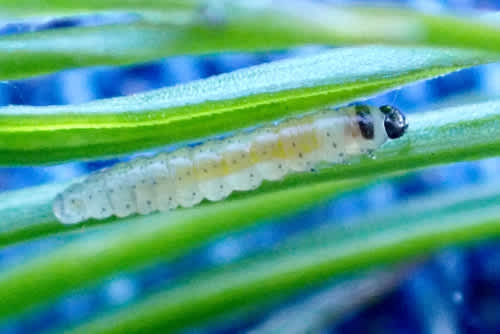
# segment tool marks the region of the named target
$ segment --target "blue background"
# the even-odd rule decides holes
[[[412,174],[393,182],[386,182],[354,192],[291,218],[226,236],[175,262],[161,263],[141,271],[113,277],[96,287],[76,292],[38,311],[0,325],[0,333],[36,333],[52,327],[82,320],[102,310],[131,302],[142,294],[163,289],[184,275],[212,266],[226,263],[274,246],[294,234],[321,223],[333,216],[338,223],[350,223],[360,212],[389,210],[394,205],[418,196],[442,190],[461,190],[468,184],[497,182],[500,175],[500,159],[487,160],[443,166]],[[330,328],[325,332],[356,333],[420,333],[424,332],[453,333],[500,333],[500,248],[498,242],[491,241],[468,249],[451,248],[441,252],[420,266],[413,274],[394,290],[375,303],[353,314]],[[305,54],[317,53],[326,48],[321,46],[309,46],[301,48],[254,54],[240,53],[174,57],[140,65],[120,68],[106,67],[75,69],[32,79],[0,83],[0,105],[16,104],[41,105],[78,103],[96,99],[126,95],[185,82],[262,63]],[[500,64],[493,64],[465,70],[376,97],[368,102],[377,105],[387,103],[395,105],[407,113],[417,112],[437,106],[500,96]],[[0,168],[0,190],[10,190],[56,181],[67,180],[117,162],[117,159],[106,161],[81,162],[54,166],[13,168]],[[43,253],[60,245],[63,241],[50,238],[0,250],[0,269],[20,263],[30,255]],[[66,18],[48,22],[0,24],[0,34],[13,34],[42,29],[61,28],[82,24],[105,24],[106,17]],[[500,3],[493,1],[408,1],[406,5],[434,13],[446,9],[466,11],[472,8],[500,10]],[[218,327],[193,331],[230,332],[252,328],[274,310],[270,310],[252,317],[234,320]]]

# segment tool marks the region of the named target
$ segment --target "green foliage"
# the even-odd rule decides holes
[[[390,216],[375,217],[367,216],[347,229],[335,227],[322,230],[311,235],[306,235],[285,245],[279,249],[198,275],[138,302],[82,326],[71,333],[136,333],[170,331],[194,325],[225,313],[230,313],[240,308],[270,303],[271,297],[277,298],[289,295],[311,285],[323,282],[333,275],[381,263],[390,263],[427,254],[448,245],[491,237],[500,236],[500,187],[469,189],[460,195],[436,196],[423,201],[414,202],[397,209]]]
[[[452,49],[410,48],[393,48],[377,46],[337,49],[314,56],[282,61],[241,70],[203,80],[131,96],[97,101],[79,105],[38,107],[12,106],[0,108],[0,164],[24,164],[45,163],[78,158],[92,158],[154,147],[174,142],[189,140],[245,127],[307,111],[329,104],[338,104],[415,81],[447,73],[467,66],[494,61],[500,58],[498,54]]]
[[[77,1],[48,0],[43,2],[32,0],[0,0],[1,15],[19,18],[114,11],[137,14],[135,23],[55,30],[0,37],[0,79],[19,78],[77,66],[128,64],[176,54],[273,49],[309,43],[336,44],[372,43],[401,44],[408,46],[366,46],[334,49],[323,54],[263,65],[187,84],[128,97],[102,100],[80,105],[37,107],[0,107],[0,165],[31,165],[117,155],[211,136],[314,110],[329,105],[340,104],[474,65],[500,61],[500,30],[492,25],[445,16],[439,17],[388,9],[338,8],[303,3],[301,10],[288,10],[284,6],[247,8],[237,2],[212,13],[210,2],[169,0],[155,1]],[[7,319],[35,309],[68,293],[97,284],[117,274],[137,270],[160,261],[175,259],[217,237],[279,217],[287,216],[348,191],[389,177],[439,164],[498,156],[500,152],[500,100],[494,100],[408,116],[411,128],[403,138],[387,143],[376,155],[376,159],[363,158],[348,165],[325,166],[315,173],[291,176],[278,183],[266,183],[256,191],[235,194],[225,201],[170,212],[66,226],[58,223],[50,210],[53,198],[67,184],[56,184],[0,194],[0,248],[37,238],[55,237],[66,242],[48,253],[30,257],[20,265],[0,273],[0,319]],[[460,195],[441,194],[401,206],[388,216],[363,216],[353,229],[331,228],[304,234],[275,250],[194,276],[73,329],[77,333],[154,332],[184,328],[225,315],[232,310],[255,308],[285,297],[335,276],[382,263],[392,263],[421,256],[446,246],[499,236],[500,229],[499,186],[472,187]]]
[[[282,182],[266,184],[254,192],[241,193],[228,200],[217,203],[209,203],[190,209],[181,209],[173,212],[121,219],[120,223],[92,228],[95,234],[86,229],[86,234],[66,247],[61,248],[16,268],[0,277],[0,316],[26,309],[43,301],[100,280],[115,272],[132,269],[161,260],[170,259],[204,243],[215,236],[259,223],[265,219],[286,214],[311,205],[346,190],[363,184],[369,178],[373,179],[394,172],[402,172],[436,164],[498,155],[500,151],[500,101],[496,101],[409,116],[411,126],[405,138],[388,143],[377,154],[377,160],[367,158],[351,165],[327,167],[317,173],[294,175]],[[60,187],[44,187],[40,190],[27,190],[40,195],[33,198],[26,198],[26,190],[3,195],[11,199],[0,207],[0,217],[3,224],[2,233],[5,242],[15,242],[49,233],[75,229],[77,234],[83,228],[79,225],[67,227],[56,223],[50,211],[51,200]],[[475,234],[470,234],[471,240],[475,238]],[[363,177],[364,179],[351,179],[355,177]]]
[[[0,13],[15,15],[21,18],[28,16],[57,16],[63,14],[70,15],[108,11],[136,14],[135,24],[118,24],[93,27],[62,29],[21,35],[0,37],[0,79],[11,79],[35,75],[77,66],[128,64],[147,61],[170,55],[193,53],[211,53],[225,51],[250,51],[275,49],[311,43],[332,45],[378,43],[463,47],[500,52],[500,28],[486,25],[481,22],[445,16],[424,15],[414,12],[394,9],[334,7],[330,5],[295,0],[293,5],[277,2],[262,2],[258,5],[244,1],[226,1],[224,6],[216,6],[217,1],[95,1],[78,1],[74,2],[22,0],[18,1],[2,0],[0,4]]]

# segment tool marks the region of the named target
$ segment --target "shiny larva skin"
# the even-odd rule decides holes
[[[283,121],[277,125],[266,126],[251,133],[246,133],[222,140],[214,140],[193,148],[184,148],[171,153],[161,153],[151,158],[142,158],[129,162],[119,164],[91,175],[81,183],[73,184],[54,199],[53,212],[62,223],[73,224],[92,218],[103,219],[113,215],[122,217],[137,213],[146,214],[155,211],[173,210],[177,207],[191,207],[206,199],[213,201],[222,200],[233,191],[247,191],[257,188],[263,180],[279,180],[289,173],[309,171],[320,162],[340,163],[351,157],[374,151],[387,141],[389,132],[392,138],[402,136],[407,126],[405,118],[397,109],[387,106],[377,108],[364,105],[359,105],[336,109],[329,109],[298,118]]]

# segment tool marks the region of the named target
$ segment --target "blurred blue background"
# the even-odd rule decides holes
[[[97,287],[72,294],[38,311],[0,325],[0,333],[35,333],[86,318],[101,310],[130,302],[142,294],[164,288],[184,275],[212,266],[229,262],[272,247],[294,234],[333,219],[337,222],[347,224],[362,212],[390,210],[391,206],[415,197],[442,190],[460,190],[467,185],[475,183],[491,183],[500,180],[500,159],[490,159],[482,161],[462,163],[434,168],[356,191],[290,218],[223,237],[177,261],[159,264],[144,270],[111,278]],[[427,261],[399,286],[373,304],[355,312],[324,331],[334,333],[500,333],[500,243],[488,242],[470,249],[447,249]],[[199,56],[180,56],[140,65],[120,68],[102,67],[71,70],[27,80],[0,82],[0,105],[16,104],[41,105],[80,103],[96,99],[126,95],[194,80],[270,61],[319,52],[326,48],[321,46],[308,46],[296,49],[254,54],[235,53]],[[417,112],[444,105],[453,105],[500,96],[500,63],[468,69],[381,95],[368,101],[376,105],[387,103],[394,104],[407,113]],[[117,162],[115,158],[107,161],[90,161],[53,166],[13,168],[0,168],[0,191],[16,189],[56,181],[67,180]],[[95,16],[86,18],[68,18],[45,22],[21,23],[0,23],[0,34],[16,34],[35,30],[107,23],[116,20],[128,20],[128,17]],[[430,0],[426,1],[407,1],[402,3],[427,12],[438,12],[445,9],[464,11],[475,9],[500,10],[500,2],[491,0]],[[0,251],[0,269],[20,263],[32,254],[47,252],[65,241],[50,238],[11,247]],[[274,310],[268,310],[253,317],[237,319],[214,328],[201,328],[192,332],[230,333],[253,328]]]

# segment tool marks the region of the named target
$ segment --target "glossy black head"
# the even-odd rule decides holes
[[[384,126],[387,134],[389,138],[394,139],[403,136],[406,131],[408,127],[408,124],[405,117],[400,110],[394,107],[388,105],[384,105],[379,108],[381,112],[385,115],[384,122]]]

